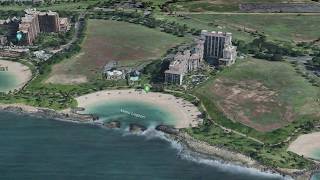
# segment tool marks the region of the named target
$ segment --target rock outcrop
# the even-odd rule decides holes
[[[104,126],[108,128],[115,129],[116,128],[120,128],[121,126],[121,125],[120,121],[111,121],[104,124]]]
[[[140,133],[146,130],[147,128],[144,126],[139,124],[133,123],[135,124],[130,124],[129,127],[129,131],[133,133]]]
[[[158,125],[155,129],[159,131],[161,131],[168,134],[172,134],[175,135],[179,133],[179,130],[173,127],[174,126],[162,125]]]

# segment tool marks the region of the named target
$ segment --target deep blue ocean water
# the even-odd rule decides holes
[[[263,180],[270,180],[281,179],[277,176],[266,174],[262,174],[254,170],[250,170],[236,166],[224,164],[218,161],[205,159],[192,155],[186,152],[180,152],[179,144],[164,139],[161,135],[152,130],[148,130],[145,135],[132,135],[123,130],[110,130],[91,125],[78,124],[37,118],[24,115],[0,112],[0,179],[21,180],[71,180],[75,179],[80,180],[111,180],[115,179],[124,180],[160,180],[164,179],[173,180]]]

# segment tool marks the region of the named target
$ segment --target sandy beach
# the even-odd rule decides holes
[[[148,103],[159,107],[167,111],[175,117],[176,121],[175,128],[184,128],[192,126],[192,127],[197,126],[199,122],[203,121],[197,116],[201,114],[197,107],[192,104],[191,103],[180,98],[175,97],[172,95],[160,93],[156,93],[152,92],[146,93],[141,91],[137,91],[133,90],[109,90],[92,93],[87,95],[81,96],[76,99],[78,103],[78,107],[83,107],[85,108],[95,104],[104,102],[109,101],[134,101]]]
[[[320,132],[316,132],[314,133],[308,134],[299,136],[295,141],[291,143],[288,149],[290,151],[297,153],[297,154],[307,156],[305,157],[316,158],[313,156],[313,152],[318,149],[320,152]]]
[[[11,61],[4,60],[0,60],[0,67],[6,67],[8,68],[8,72],[14,74],[17,80],[17,85],[12,90],[16,89],[20,89],[21,88],[31,79],[32,75],[32,73],[30,69],[26,66],[20,63]]]

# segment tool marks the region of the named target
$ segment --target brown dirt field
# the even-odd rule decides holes
[[[234,121],[238,121],[259,131],[266,132],[271,131],[277,129],[290,122],[294,120],[294,113],[292,107],[279,103],[277,99],[278,93],[266,87],[261,83],[256,81],[251,80],[245,81],[239,81],[235,82],[227,79],[222,79],[220,78],[215,81],[214,85],[210,89],[214,94],[217,100],[217,105],[219,109],[223,111],[226,116],[230,119]]]

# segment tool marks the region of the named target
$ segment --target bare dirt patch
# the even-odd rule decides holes
[[[289,106],[278,101],[278,93],[275,91],[266,87],[261,83],[257,81],[252,80],[240,81],[235,81],[221,78],[216,80],[210,90],[213,92],[217,100],[217,105],[219,109],[223,111],[226,116],[231,120],[240,122],[259,131],[265,132],[274,130],[279,128],[285,125],[294,120],[294,113],[292,107]]]

